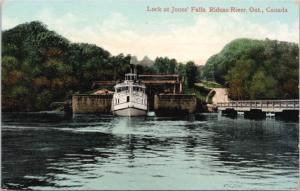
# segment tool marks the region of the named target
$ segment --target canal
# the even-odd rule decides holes
[[[298,181],[298,143],[299,123],[268,118],[261,120],[254,120],[244,119],[242,115],[235,119],[227,118],[218,114],[199,114],[183,117],[141,117],[137,118],[115,117],[108,115],[77,115],[73,117],[67,117],[60,113],[2,113],[2,188],[17,189],[39,189],[43,190],[64,189],[95,189],[186,189],[229,189],[288,190],[295,189]]]

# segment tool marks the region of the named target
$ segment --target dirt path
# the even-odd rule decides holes
[[[229,100],[227,93],[226,88],[214,88],[211,90],[215,91],[215,94],[212,99],[212,103],[215,104],[222,102],[228,102]]]

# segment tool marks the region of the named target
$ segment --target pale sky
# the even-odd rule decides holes
[[[54,30],[68,39],[72,42],[79,42],[95,44],[109,51],[113,56],[121,53],[135,55],[141,60],[145,55],[153,59],[159,56],[166,56],[177,59],[178,61],[185,62],[190,60],[194,61],[198,64],[204,64],[209,57],[219,52],[225,44],[237,38],[274,39],[282,41],[297,42],[299,37],[298,6],[295,0],[215,0],[217,1],[209,0],[5,0],[2,7],[2,30],[9,29],[21,23],[38,20],[47,25],[49,30]],[[268,7],[277,8],[286,8],[289,13],[190,13],[177,13],[147,12],[147,6],[152,7],[181,7],[185,8],[198,7],[205,7],[203,8],[216,7],[225,8],[233,6],[243,8],[255,7],[264,10]]]

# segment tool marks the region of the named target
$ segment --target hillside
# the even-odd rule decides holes
[[[125,73],[129,71],[130,62],[135,62],[136,68],[138,74],[173,74],[177,73],[184,76],[188,84],[193,84],[198,78],[197,68],[194,63],[190,61],[187,64],[179,63],[174,59],[166,57],[158,57],[153,61],[146,56],[139,62],[135,56],[120,54],[116,56],[112,56],[107,50],[92,44],[80,43],[72,43],[68,40],[55,32],[50,30],[42,23],[38,21],[33,22],[21,24],[9,30],[2,31],[2,111],[34,111],[49,110],[51,103],[55,102],[64,101],[71,98],[73,93],[91,92],[91,86],[93,81],[100,80],[114,80],[123,79]]]
[[[299,97],[298,88],[299,68],[298,64],[299,50],[298,44],[286,42],[281,42],[274,40],[267,40],[237,39],[227,44],[221,52],[209,58],[203,70],[203,77],[209,80],[213,80],[228,87],[228,92],[231,99],[294,99]]]
[[[29,111],[44,110],[48,109],[51,102],[56,101],[63,101],[77,91],[81,92],[89,89],[93,80],[112,80],[126,72],[130,61],[130,56],[119,55],[117,56],[111,56],[109,52],[95,45],[80,43],[72,43],[55,32],[48,30],[45,25],[37,21],[29,23],[21,24],[9,30],[1,32],[3,41],[2,48],[2,109],[5,111]]]

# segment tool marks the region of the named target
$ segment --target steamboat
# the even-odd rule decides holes
[[[147,115],[148,108],[148,104],[146,92],[146,87],[142,82],[137,80],[137,74],[132,72],[130,73],[125,74],[125,79],[122,83],[117,83],[114,87],[114,93],[111,106],[112,113],[117,116],[142,116]]]

